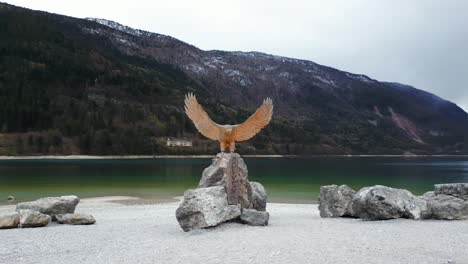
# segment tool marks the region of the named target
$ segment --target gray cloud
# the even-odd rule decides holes
[[[279,0],[230,0],[226,1],[212,0],[130,1],[126,0],[106,1],[11,0],[11,4],[79,17],[96,17],[109,19],[134,27],[173,36],[204,49],[259,51],[280,55],[311,60],[321,64],[356,73],[362,73],[379,80],[401,82],[432,92],[459,105],[468,111],[468,17],[468,1],[460,0],[405,0],[383,1],[345,0],[326,1],[298,0],[283,1]]]

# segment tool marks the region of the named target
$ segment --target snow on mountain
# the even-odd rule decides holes
[[[173,39],[172,37],[165,35],[150,32],[143,30],[137,29],[127,26],[121,24],[113,21],[100,18],[93,18],[89,17],[84,19],[96,22],[100,24],[126,33],[132,35],[140,37],[141,36],[151,37],[168,38]]]

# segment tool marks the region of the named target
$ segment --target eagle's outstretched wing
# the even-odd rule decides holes
[[[193,122],[198,131],[206,137],[213,140],[219,140],[221,130],[221,126],[211,120],[207,113],[204,110],[201,105],[197,102],[196,98],[193,94],[189,93],[185,98],[185,111],[187,115]]]
[[[247,119],[244,123],[234,126],[233,133],[233,137],[235,141],[243,141],[247,140],[251,138],[270,122],[272,116],[273,110],[273,104],[271,99],[269,98],[264,100],[262,105],[258,108],[254,114]]]

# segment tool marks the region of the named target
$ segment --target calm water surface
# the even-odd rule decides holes
[[[81,197],[90,197],[114,195],[129,195],[152,199],[169,199],[175,196],[181,196],[186,188],[196,188],[204,168],[211,164],[211,159],[169,159],[115,160],[0,160],[0,203],[5,204],[9,195],[15,196],[18,202],[48,196],[75,194]],[[271,201],[288,202],[315,202],[321,185],[334,184],[347,184],[356,189],[366,186],[378,184],[407,189],[419,195],[431,189],[435,183],[468,182],[468,159],[440,158],[413,158],[409,159],[399,158],[246,158],[250,180],[258,181],[266,186]]]

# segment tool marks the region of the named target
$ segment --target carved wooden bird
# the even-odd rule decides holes
[[[214,122],[208,115],[200,104],[198,103],[196,97],[190,93],[185,96],[185,111],[187,115],[193,122],[199,132],[206,137],[210,139],[220,141],[220,148],[223,153],[228,146],[230,152],[235,152],[235,141],[244,141],[250,139],[269,123],[272,117],[273,111],[273,104],[270,98],[265,99],[262,105],[258,108],[254,114],[241,124],[235,125],[220,125]]]

